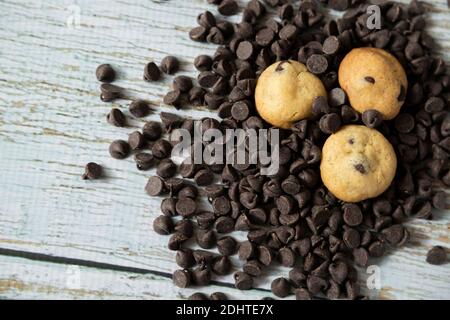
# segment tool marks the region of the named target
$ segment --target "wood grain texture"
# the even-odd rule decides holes
[[[166,275],[175,271],[174,254],[166,249],[167,239],[153,233],[151,226],[153,220],[159,213],[160,199],[147,197],[143,191],[146,179],[155,172],[137,172],[131,158],[124,161],[110,160],[107,150],[111,140],[126,138],[128,133],[142,125],[144,121],[132,120],[128,128],[114,128],[106,123],[105,117],[111,107],[116,106],[127,112],[127,100],[105,105],[98,98],[98,84],[94,73],[97,65],[105,62],[113,64],[119,72],[118,84],[128,89],[130,97],[139,97],[151,101],[157,111],[146,119],[159,120],[159,111],[174,111],[162,103],[162,97],[169,87],[172,78],[167,76],[161,83],[142,82],[143,67],[147,61],[159,61],[168,53],[182,58],[182,74],[195,75],[192,62],[197,54],[213,52],[215,46],[195,43],[189,40],[186,32],[194,25],[197,14],[207,9],[215,12],[215,8],[202,0],[134,1],[76,1],[80,12],[80,27],[68,28],[66,21],[73,13],[72,1],[0,1],[0,175],[0,248],[17,250],[156,271]],[[0,255],[0,297],[8,298],[157,298],[154,288],[161,287],[160,299],[184,297],[191,291],[174,289],[168,276],[149,276],[80,266],[80,271],[87,280],[82,282],[84,291],[70,290],[61,282],[68,266],[53,263]],[[425,263],[424,256],[429,246],[439,244],[449,247],[450,218],[444,213],[438,213],[435,221],[411,221],[412,243],[377,263],[381,269],[382,289],[367,291],[371,297],[396,299],[409,298],[450,298],[450,266],[433,267]],[[450,63],[450,15],[445,0],[435,0],[430,10],[430,32],[440,44],[440,52]],[[100,162],[106,169],[107,179],[97,181],[80,180],[84,164],[90,161]],[[221,286],[235,298],[251,297],[257,299],[267,294],[257,290],[245,293]],[[287,269],[274,268],[257,286],[266,289],[272,278],[287,274]],[[191,117],[212,116],[210,112],[199,109],[178,112]],[[232,283],[231,276],[216,279],[222,283]]]

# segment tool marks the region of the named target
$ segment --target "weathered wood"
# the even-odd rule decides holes
[[[43,262],[25,260],[20,258],[4,257],[0,260],[0,298],[17,299],[33,299],[37,298],[44,299],[124,299],[185,299],[191,294],[196,292],[196,288],[181,289],[173,285],[171,281],[164,277],[150,274],[136,274],[123,272],[82,267],[71,265],[62,265]],[[201,291],[207,294],[219,291],[226,293],[230,299],[245,299],[245,294],[233,289],[220,286],[212,285]],[[252,290],[252,297],[259,299],[267,295],[265,291]]]
[[[145,1],[79,1],[81,27],[71,29],[65,24],[74,9],[59,2],[1,0],[0,35],[0,175],[0,248],[13,249],[171,273],[176,267],[173,258],[174,254],[166,249],[167,238],[155,235],[151,229],[152,220],[159,214],[160,199],[150,198],[142,191],[147,177],[155,172],[137,172],[131,158],[124,161],[110,160],[107,150],[111,140],[126,138],[128,133],[142,125],[144,121],[132,120],[128,128],[115,128],[107,124],[104,117],[113,105],[127,112],[127,100],[105,105],[98,98],[98,84],[94,74],[97,64],[107,62],[112,64],[120,71],[117,84],[129,89],[130,96],[145,98],[153,103],[156,112],[147,118],[157,120],[159,111],[175,111],[170,107],[162,105],[162,97],[169,87],[172,77],[166,76],[163,82],[147,83],[142,80],[143,65],[148,61],[160,61],[167,53],[182,57],[182,74],[195,75],[191,62],[199,53],[212,53],[215,47],[190,41],[186,32],[194,25],[197,14],[207,9],[215,12],[215,8],[200,0],[192,1],[174,0],[161,2]],[[397,251],[380,262],[383,288],[380,292],[369,292],[373,297],[390,298],[448,298],[450,285],[449,266],[431,267],[424,262],[424,254],[431,244],[449,245],[449,215],[439,214],[436,221],[413,221],[410,226],[413,230],[412,245]],[[58,297],[77,298],[79,294],[65,291],[50,279],[40,282],[39,271],[63,268],[54,264],[0,256],[0,263],[8,263],[17,268],[0,268],[2,283],[0,293],[4,297]],[[431,33],[440,45],[446,61],[450,61],[450,16],[444,0],[435,0],[430,15]],[[99,181],[84,181],[80,179],[84,164],[94,160],[105,166],[107,178]],[[132,297],[132,293],[115,286],[113,281],[98,287],[89,283],[85,290],[106,290],[102,298]],[[154,283],[145,277],[133,292],[136,298],[145,297],[147,285],[160,283],[167,288],[167,298],[173,293],[170,280],[163,278]],[[278,274],[287,275],[286,269],[275,268],[258,286],[268,289],[268,281]],[[203,109],[178,111],[185,116],[199,117],[213,114]],[[85,268],[90,277],[101,276],[107,281],[110,271]],[[24,285],[14,289],[14,282],[9,290],[6,279],[20,279]],[[248,295],[232,290],[236,297],[262,297],[257,290]],[[219,281],[232,283],[231,277],[225,277]],[[34,285],[49,290],[34,290]],[[134,276],[121,274],[116,277]]]

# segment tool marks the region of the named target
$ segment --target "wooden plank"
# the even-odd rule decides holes
[[[128,128],[113,128],[103,120],[112,105],[126,110],[127,100],[105,105],[98,98],[98,85],[94,75],[96,65],[105,62],[113,63],[119,71],[119,84],[129,89],[131,96],[151,100],[157,111],[147,119],[158,119],[159,111],[174,111],[169,107],[162,105],[162,97],[170,85],[171,77],[165,77],[163,82],[145,84],[142,80],[142,68],[147,61],[160,61],[164,55],[173,54],[183,58],[183,74],[195,76],[191,63],[197,54],[213,52],[214,46],[194,43],[187,38],[187,30],[194,25],[197,14],[206,9],[216,10],[202,1],[175,0],[159,3],[144,1],[116,1],[112,6],[110,1],[79,1],[81,28],[68,28],[66,22],[70,14],[68,6],[42,1],[11,1],[0,1],[2,8],[0,23],[0,143],[1,150],[0,165],[0,247],[141,268],[171,273],[176,267],[173,261],[173,254],[165,248],[166,238],[155,235],[151,229],[152,220],[159,214],[159,199],[148,198],[143,191],[146,179],[153,171],[144,173],[136,171],[132,160],[118,161],[109,158],[107,151],[109,142],[117,138],[125,138],[132,129],[142,125],[142,121],[133,120]],[[416,221],[411,225],[414,229],[413,246],[397,251],[381,262],[383,281],[382,298],[448,298],[450,283],[448,265],[441,267],[430,267],[423,262],[425,251],[432,244],[449,245],[449,216],[441,214],[436,222]],[[441,52],[450,62],[450,35],[448,31],[450,20],[445,0],[436,1],[431,13],[431,32],[441,45]],[[92,182],[80,180],[84,164],[89,161],[97,161],[107,168],[107,179]],[[267,288],[270,279],[278,274],[286,275],[286,269],[275,269],[257,285]],[[199,117],[213,114],[203,109],[179,111],[186,116]],[[231,284],[230,276],[222,280]],[[40,292],[34,296],[46,296]]]
[[[182,289],[175,287],[170,279],[158,275],[148,274],[137,274],[107,270],[100,270],[93,268],[80,267],[75,265],[62,265],[11,257],[1,257],[0,262],[0,299],[6,298],[11,299],[55,299],[59,300],[72,299],[124,299],[129,300],[166,299],[185,299],[191,294],[198,290],[194,288],[188,289]],[[219,291],[227,294],[230,299],[244,299],[246,295],[235,289],[215,285],[211,285],[201,292],[208,294]],[[252,290],[252,296],[257,300],[267,295],[262,291]]]

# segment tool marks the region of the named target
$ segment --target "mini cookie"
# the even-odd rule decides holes
[[[308,117],[311,115],[312,103],[314,99],[319,96],[326,96],[326,91],[320,79],[308,71],[305,65],[292,60],[288,60],[275,63],[268,67],[261,75],[258,81],[255,93],[256,108],[261,117],[269,123],[278,127],[288,129],[295,122]]]
[[[389,53],[381,49],[375,48],[357,48],[348,53],[340,64],[339,71],[339,84],[346,93],[353,108],[361,113],[370,109],[374,109],[380,112],[386,120],[393,119],[399,112],[401,107],[405,101],[408,83],[404,69],[395,57]]]
[[[322,159],[320,168],[322,180],[327,188],[339,199],[348,202],[356,202],[375,197],[381,194],[389,187],[395,175],[397,163],[396,155],[392,146],[384,136],[376,130],[364,126],[356,125],[348,125],[329,137],[324,144],[322,152]]]

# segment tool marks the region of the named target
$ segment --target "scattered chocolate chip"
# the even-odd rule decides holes
[[[92,162],[89,163],[85,165],[85,171],[82,177],[85,180],[92,180],[99,179],[102,175],[102,168],[99,164]]]
[[[117,127],[124,127],[126,124],[126,118],[124,114],[119,109],[115,108],[114,108],[108,113],[107,118],[108,123],[109,123]]]
[[[167,56],[162,59],[160,67],[161,71],[167,74],[172,74],[176,73],[179,69],[179,61],[176,57],[172,56]]]
[[[163,215],[162,215],[158,217],[153,221],[153,228],[155,232],[161,235],[168,235],[172,233],[173,231],[174,226],[172,221],[170,217]]]
[[[137,153],[134,157],[135,162],[138,170],[148,170],[154,166],[155,164],[155,160],[152,154],[146,153],[140,152],[142,153]]]
[[[158,140],[161,136],[162,132],[162,129],[160,123],[153,121],[148,121],[150,122],[146,122],[142,129],[144,137],[152,141]]]
[[[130,104],[129,109],[130,113],[134,116],[138,118],[144,117],[148,115],[150,111],[150,108],[148,104],[145,100],[143,100],[137,99],[139,100],[135,100]]]
[[[149,81],[157,81],[160,79],[161,73],[160,69],[159,68],[154,62],[151,62],[147,64],[144,69],[144,80]]]
[[[105,82],[113,82],[115,79],[116,74],[114,70],[110,64],[102,64],[98,66],[96,70],[96,76],[98,80],[98,81]]]
[[[128,143],[126,141],[122,140],[116,140],[111,143],[109,149],[110,156],[116,159],[124,159],[129,155],[130,151],[130,147]]]
[[[426,261],[430,264],[436,265],[440,265],[444,264],[447,260],[447,253],[445,248],[441,246],[435,246],[429,250],[426,257]]]

